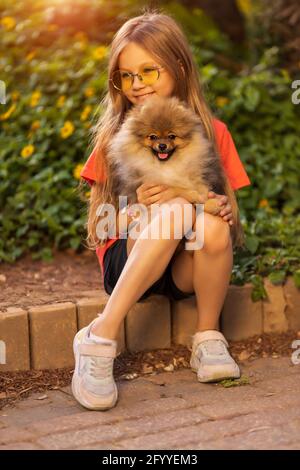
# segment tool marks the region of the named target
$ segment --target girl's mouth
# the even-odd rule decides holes
[[[139,101],[143,101],[143,100],[148,98],[148,97],[153,95],[155,93],[153,92],[143,95],[134,97]]]

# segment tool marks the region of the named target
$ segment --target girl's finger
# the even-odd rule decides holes
[[[220,198],[219,203],[220,206],[228,204],[227,203],[228,199],[225,195],[224,197]]]
[[[161,192],[165,189],[163,185],[157,185],[153,187],[144,192],[146,197],[150,197],[155,195]]]
[[[159,201],[161,197],[160,193],[158,194],[157,194],[151,197],[147,198],[147,204],[153,204]]]
[[[227,208],[222,209],[220,213],[221,216],[230,214],[231,212],[231,208],[225,207]]]

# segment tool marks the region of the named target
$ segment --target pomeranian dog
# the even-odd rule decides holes
[[[213,144],[206,136],[200,118],[186,104],[175,97],[168,98],[155,96],[150,98],[145,102],[131,108],[128,112],[124,121],[108,146],[107,160],[113,180],[113,191],[117,199],[118,195],[127,196],[129,204],[137,202],[136,190],[143,183],[163,184],[188,189],[193,203],[204,203],[204,211],[217,215],[221,209],[216,198],[208,199],[208,191],[212,191],[227,196],[232,209],[234,226],[230,226],[233,246],[242,246],[244,242],[243,230],[240,222],[238,206],[235,196]]]

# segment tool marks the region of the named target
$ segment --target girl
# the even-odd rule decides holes
[[[240,369],[228,352],[228,343],[218,328],[218,320],[230,281],[233,258],[232,244],[229,225],[233,223],[231,206],[227,202],[227,197],[211,192],[209,196],[218,198],[222,210],[219,217],[204,213],[204,246],[197,250],[184,250],[182,241],[173,237],[153,239],[137,238],[119,238],[119,230],[116,237],[106,240],[98,240],[96,233],[96,226],[99,219],[95,213],[101,203],[110,202],[117,206],[110,193],[113,183],[105,157],[106,147],[130,108],[148,99],[154,94],[167,97],[173,95],[186,102],[200,117],[208,137],[218,150],[231,185],[235,190],[251,183],[238,156],[232,138],[225,124],[213,117],[204,99],[199,81],[198,74],[187,40],[179,26],[170,16],[156,11],[145,13],[126,22],[115,35],[112,42],[109,63],[109,90],[103,101],[104,112],[96,128],[94,149],[83,169],[81,177],[91,185],[91,193],[87,228],[89,245],[95,247],[102,271],[106,293],[111,294],[102,314],[89,325],[78,332],[74,338],[75,369],[72,382],[73,395],[87,409],[103,410],[113,407],[118,400],[118,391],[113,376],[113,363],[116,356],[118,330],[131,307],[137,302],[146,298],[152,293],[164,294],[176,300],[195,295],[197,300],[198,322],[193,340],[190,364],[200,383],[240,377]],[[138,202],[149,206],[154,203],[172,206],[190,204],[189,195],[177,188],[156,185],[143,183],[137,190]],[[147,228],[156,227],[162,217],[161,211],[151,219]],[[129,211],[123,220],[126,228],[132,219]]]

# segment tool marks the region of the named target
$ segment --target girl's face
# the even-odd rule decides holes
[[[157,96],[167,97],[171,96],[175,86],[175,83],[172,77],[165,68],[160,70],[159,79],[150,86],[141,82],[137,76],[135,76],[132,86],[129,90],[122,92],[133,105],[143,102],[147,100],[156,94]],[[140,66],[146,63],[147,64],[155,65],[161,68],[161,64],[157,63],[147,51],[140,47],[136,43],[131,42],[121,51],[119,58],[119,63],[118,65],[120,69],[125,69],[132,73],[138,73]]]

